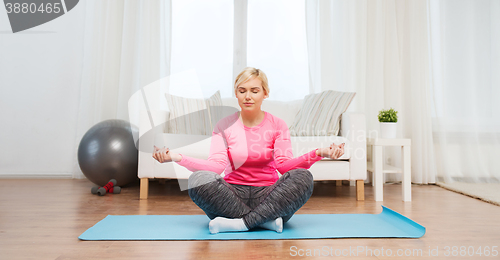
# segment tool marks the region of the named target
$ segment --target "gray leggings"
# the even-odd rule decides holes
[[[268,221],[281,217],[285,223],[293,216],[293,214],[305,204],[312,194],[313,190],[313,177],[309,170],[305,169],[295,169],[287,172],[271,186],[251,186],[231,184],[227,183],[220,175],[210,171],[196,171],[191,174],[188,181],[189,195],[195,204],[201,208],[211,220],[219,216],[229,218],[242,218],[246,226],[250,229],[258,226]]]

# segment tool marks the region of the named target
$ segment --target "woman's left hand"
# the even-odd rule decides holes
[[[339,144],[341,145],[335,145],[337,144],[333,143],[327,148],[319,148],[318,150],[319,156],[326,157],[333,159],[337,159],[341,157],[344,153],[344,147],[345,143]]]

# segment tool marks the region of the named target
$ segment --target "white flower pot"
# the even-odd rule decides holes
[[[380,138],[388,139],[392,139],[396,138],[397,128],[397,122],[380,122]]]

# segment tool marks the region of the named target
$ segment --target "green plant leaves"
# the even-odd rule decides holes
[[[391,108],[387,110],[383,110],[379,111],[378,118],[379,122],[397,122],[398,117],[397,116],[398,111],[395,111],[395,110]]]

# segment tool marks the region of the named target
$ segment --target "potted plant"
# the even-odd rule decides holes
[[[381,110],[378,115],[378,119],[380,123],[380,137],[383,138],[396,138],[397,126],[397,119],[398,119],[397,115],[398,111],[395,111],[395,110],[391,108],[387,110]]]

